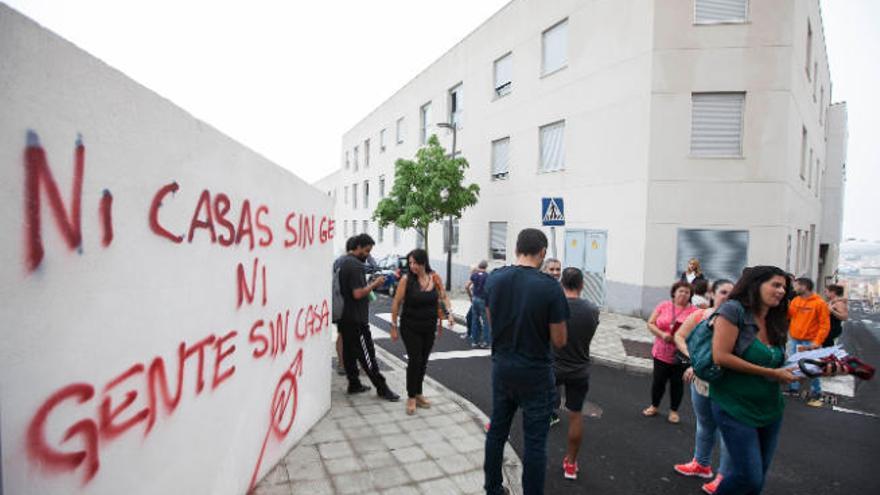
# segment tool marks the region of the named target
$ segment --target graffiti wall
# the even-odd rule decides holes
[[[330,200],[297,178],[0,3],[0,226],[0,439],[3,493],[241,494],[247,492],[330,407],[329,269],[335,228]]]

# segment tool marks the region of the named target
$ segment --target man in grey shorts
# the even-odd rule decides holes
[[[554,367],[556,386],[564,389],[565,407],[569,412],[569,422],[567,452],[563,462],[564,477],[568,479],[577,479],[577,456],[581,445],[583,425],[582,410],[589,387],[590,344],[599,323],[599,311],[597,307],[580,296],[584,286],[584,275],[578,268],[569,267],[562,272],[561,283],[569,305],[570,316],[567,321],[568,331],[568,339],[565,346],[554,350]]]

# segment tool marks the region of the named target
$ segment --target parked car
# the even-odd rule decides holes
[[[374,266],[368,268],[368,272],[373,276],[378,276],[380,275],[385,277],[385,282],[382,286],[377,288],[378,291],[386,293],[393,298],[400,280],[407,272],[407,258],[396,255],[389,255],[379,259]]]

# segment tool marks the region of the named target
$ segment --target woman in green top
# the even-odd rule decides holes
[[[780,386],[796,380],[790,369],[781,368],[785,360],[784,347],[788,328],[786,295],[789,283],[785,272],[777,267],[767,266],[757,266],[746,269],[725,303],[717,311],[719,317],[715,320],[712,347],[714,362],[725,369],[724,375],[711,385],[712,412],[730,455],[730,469],[716,490],[716,495],[761,493],[767,472],[777,445],[783,410],[783,399]]]

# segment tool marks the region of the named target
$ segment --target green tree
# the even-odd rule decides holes
[[[453,158],[447,155],[435,134],[429,138],[427,145],[418,150],[415,161],[411,160],[399,159],[395,162],[395,175],[394,184],[388,196],[379,202],[373,216],[382,228],[392,224],[403,229],[415,229],[423,237],[426,250],[428,246],[428,230],[431,223],[442,221],[450,217],[460,218],[465,209],[478,203],[479,186],[475,184],[464,185],[464,171],[470,166],[464,157]]]

